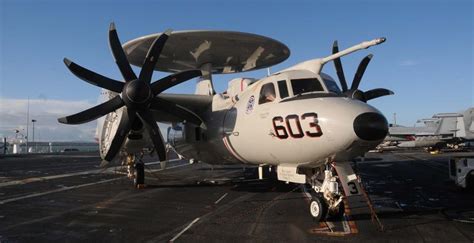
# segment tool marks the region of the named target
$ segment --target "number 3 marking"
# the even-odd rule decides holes
[[[358,194],[358,190],[356,184],[353,182],[348,182],[349,190],[350,188],[349,192],[352,194]]]

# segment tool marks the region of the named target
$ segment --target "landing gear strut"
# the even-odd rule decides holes
[[[145,180],[145,173],[144,169],[145,167],[141,157],[138,157],[133,154],[128,154],[122,164],[127,166],[127,176],[129,179],[133,179],[134,185],[137,189],[144,188],[145,186],[144,182]]]
[[[315,221],[319,221],[324,220],[328,217],[334,217],[341,216],[344,212],[343,194],[340,189],[340,184],[338,181],[338,177],[335,173],[335,169],[330,165],[332,164],[327,164],[324,169],[324,172],[321,167],[320,170],[314,171],[308,175],[307,173],[307,179],[311,188],[311,193],[310,193],[312,197],[309,209],[311,215]]]
[[[136,175],[134,180],[134,184],[136,188],[143,188],[145,185],[144,181],[145,179],[144,163],[140,161],[136,163],[135,164],[134,168],[135,166]]]

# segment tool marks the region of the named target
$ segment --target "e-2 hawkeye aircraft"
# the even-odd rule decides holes
[[[310,213],[317,220],[324,219],[327,215],[343,212],[343,197],[360,194],[360,187],[348,161],[376,147],[386,136],[388,129],[387,120],[379,110],[367,104],[368,100],[394,93],[386,89],[373,89],[365,92],[358,89],[363,74],[373,55],[368,55],[361,61],[350,88],[346,81],[339,57],[385,42],[385,37],[363,42],[341,51],[335,41],[330,56],[306,61],[258,80],[250,78],[239,78],[230,81],[226,93],[215,94],[211,75],[241,72],[265,68],[281,62],[288,58],[290,51],[285,45],[275,40],[254,34],[226,31],[167,31],[138,38],[121,45],[113,22],[109,29],[109,42],[112,53],[125,82],[108,78],[82,67],[67,59],[63,60],[72,73],[87,82],[102,88],[106,102],[76,114],[57,119],[63,124],[79,124],[98,119],[100,153],[104,164],[113,160],[119,152],[132,157],[146,148],[155,150],[160,161],[167,161],[165,143],[156,122],[171,123],[168,133],[168,142],[182,157],[212,164],[235,163],[259,165],[259,177],[262,173],[262,166],[275,166],[278,180],[311,186],[313,197],[310,206]],[[171,87],[198,76],[195,94],[168,94],[162,93]],[[321,72],[324,64],[334,61],[342,90],[330,76]],[[174,73],[151,83],[153,70]],[[132,71],[131,64],[142,68],[138,76]],[[137,175],[143,177],[143,166],[137,166]]]

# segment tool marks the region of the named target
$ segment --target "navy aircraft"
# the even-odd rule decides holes
[[[373,55],[368,55],[361,61],[350,87],[345,78],[340,57],[383,43],[386,38],[379,38],[361,43],[340,51],[337,42],[333,43],[332,54],[326,57],[308,60],[260,79],[242,78],[230,80],[228,89],[222,93],[215,93],[211,75],[218,74],[235,73],[266,68],[284,61],[291,53],[284,44],[270,38],[254,34],[228,31],[167,31],[138,38],[121,45],[115,27],[112,23],[109,29],[109,42],[111,50],[124,81],[110,79],[87,69],[67,59],[63,60],[71,72],[84,81],[102,88],[105,102],[84,111],[57,119],[63,124],[82,124],[99,118],[99,133],[100,154],[105,164],[111,161],[120,153],[127,155],[129,163],[137,163],[133,156],[147,148],[156,151],[160,161],[167,161],[165,141],[156,122],[170,123],[168,142],[179,155],[188,159],[212,164],[233,163],[258,165],[260,176],[263,165],[276,167],[277,177],[282,181],[310,185],[313,196],[310,206],[310,213],[317,220],[323,219],[328,215],[343,212],[343,197],[360,193],[357,179],[348,162],[374,148],[386,137],[388,130],[387,120],[381,112],[366,101],[394,93],[389,90],[381,88],[364,91],[359,89],[360,81]],[[195,94],[168,94],[163,92],[172,87],[198,76]],[[321,72],[325,64],[334,61],[341,87],[328,75]],[[156,81],[152,81],[153,70],[173,73]],[[132,69],[131,65],[142,67],[138,76]],[[143,166],[137,166],[137,175],[143,177]]]
[[[458,149],[464,147],[471,142],[474,141],[474,108],[471,107],[461,112],[455,113],[439,113],[435,114],[430,118],[421,119],[417,121],[417,124],[421,124],[421,126],[410,127],[391,125],[389,127],[389,133],[384,143],[379,146],[381,150],[389,148],[392,146],[403,148],[424,148],[430,152],[439,152],[440,149],[445,148]]]

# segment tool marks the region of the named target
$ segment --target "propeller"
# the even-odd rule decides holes
[[[392,91],[387,89],[381,88],[372,89],[364,92],[358,88],[362,79],[364,73],[369,63],[373,56],[374,55],[370,54],[363,58],[358,67],[353,79],[350,89],[348,89],[347,81],[346,81],[343,70],[341,61],[339,57],[334,59],[334,63],[338,78],[341,84],[342,90],[345,95],[353,99],[357,99],[366,102],[369,100],[388,95],[392,95],[395,93]],[[332,49],[333,54],[339,52],[338,43],[337,41],[334,41]]]
[[[73,115],[63,117],[58,119],[59,123],[70,124],[82,124],[96,119],[118,109],[123,108],[117,131],[111,142],[102,164],[104,165],[111,161],[118,153],[127,137],[134,127],[139,127],[143,124],[152,142],[160,161],[166,161],[166,151],[163,137],[153,116],[152,110],[164,111],[197,125],[201,125],[202,121],[197,115],[183,107],[155,96],[172,87],[188,80],[202,75],[201,70],[187,70],[173,74],[151,83],[153,71],[155,66],[167,40],[171,34],[171,30],[166,31],[155,39],[150,47],[143,63],[142,68],[138,76],[133,71],[120,42],[114,23],[111,23],[109,30],[109,43],[112,54],[125,82],[114,80],[96,73],[81,66],[65,58],[64,62],[69,70],[79,78],[91,84],[121,94],[103,103]]]

